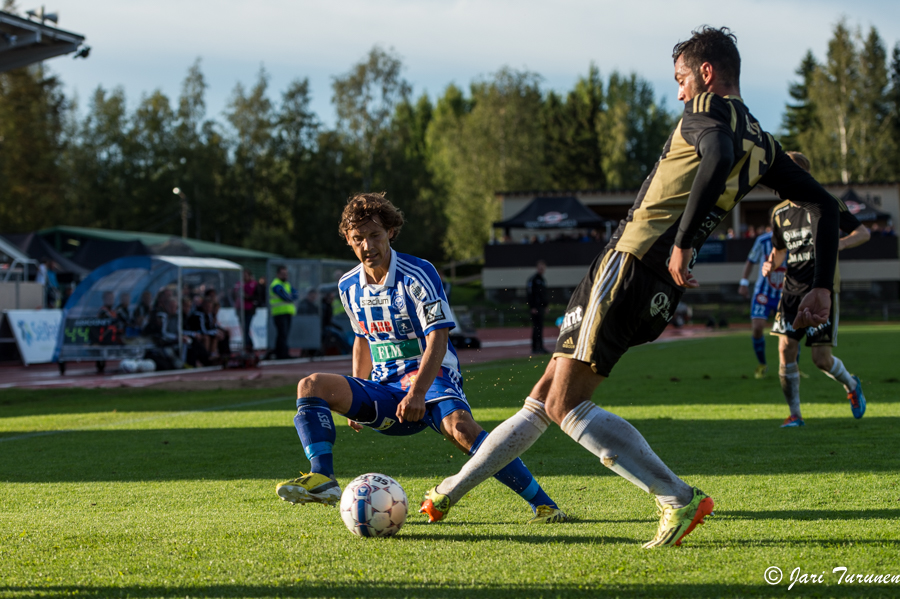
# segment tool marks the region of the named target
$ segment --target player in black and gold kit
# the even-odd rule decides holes
[[[712,511],[713,499],[682,481],[659,459],[636,429],[625,420],[595,405],[589,398],[629,347],[656,339],[671,319],[685,287],[699,286],[690,273],[698,249],[727,214],[756,184],[763,183],[786,197],[802,198],[803,206],[818,216],[817,257],[814,289],[802,302],[795,326],[819,325],[827,319],[837,248],[838,203],[810,175],[795,165],[770,135],[764,132],[739,97],[740,58],[734,37],[727,28],[703,27],[675,48],[673,55],[680,100],[685,102],[683,117],[667,142],[659,161],[645,182],[631,210],[572,296],[553,358],[520,412],[497,427],[459,474],[444,481],[426,494],[423,510],[437,520],[467,492],[531,446],[552,421],[602,461],[603,465],[655,496],[662,517],[656,535],[645,547],[674,546]]]
[[[772,334],[779,336],[779,352],[780,358],[779,379],[791,413],[781,427],[799,427],[805,424],[800,411],[798,354],[800,341],[806,336],[806,346],[811,347],[812,359],[816,366],[829,377],[843,384],[855,418],[861,418],[867,407],[859,378],[849,373],[841,360],[832,355],[832,348],[836,347],[839,315],[838,303],[839,281],[836,276],[832,295],[831,310],[827,321],[814,327],[798,328],[792,326],[801,300],[814,284],[816,256],[815,245],[818,218],[791,201],[787,200],[775,207],[773,214],[773,252],[763,267],[763,273],[767,275],[774,265],[782,263],[787,253],[787,272]],[[857,246],[868,241],[870,234],[857,218],[843,208],[838,219],[840,230],[848,234],[839,241],[839,250]],[[789,156],[806,171],[810,168],[808,158],[797,152],[788,152]]]

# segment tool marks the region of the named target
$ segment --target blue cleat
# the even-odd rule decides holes
[[[798,416],[792,415],[784,421],[780,428],[786,428],[801,427],[805,426],[804,420]]]
[[[859,377],[855,375],[852,375],[854,380],[856,381],[856,385],[854,389],[848,392],[847,397],[850,403],[853,416],[857,419],[862,418],[866,410],[866,402]]]

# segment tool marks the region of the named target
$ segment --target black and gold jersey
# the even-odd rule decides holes
[[[807,293],[812,287],[815,269],[815,238],[817,229],[818,217],[809,213],[807,210],[788,201],[784,201],[773,209],[773,232],[772,239],[773,247],[780,250],[788,249],[787,268],[784,284],[784,293],[799,295]],[[841,231],[848,234],[860,226],[861,222],[841,205],[839,221]],[[839,275],[836,269],[834,291],[839,291]]]
[[[620,251],[631,253],[668,281],[673,282],[668,272],[668,261],[701,159],[698,148],[704,136],[713,132],[725,133],[732,141],[735,159],[725,187],[714,206],[691,241],[695,261],[699,249],[711,233],[742,198],[761,180],[775,160],[776,154],[783,153],[771,135],[763,131],[739,97],[722,97],[707,91],[686,102],[682,118],[665,145],[661,157],[644,183],[627,217],[621,222],[607,247]]]

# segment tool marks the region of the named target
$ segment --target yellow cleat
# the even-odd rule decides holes
[[[688,505],[677,509],[670,505],[664,504],[657,499],[657,506],[660,513],[660,523],[655,537],[642,547],[649,548],[671,546],[680,546],[683,538],[693,531],[697,524],[703,524],[705,516],[710,515],[714,507],[714,502],[711,498],[695,487],[693,491],[693,499]]]
[[[310,473],[294,479],[280,483],[276,487],[276,493],[283,500],[292,504],[319,503],[329,505],[335,505],[340,501],[341,490],[338,484],[334,479],[319,473]]]
[[[535,517],[528,521],[528,524],[548,524],[568,521],[569,517],[559,509],[546,505],[541,505],[536,507],[536,512]]]
[[[767,365],[763,364],[759,364],[756,369],[754,375],[756,379],[762,379],[766,376],[767,372]]]
[[[449,496],[437,493],[436,487],[427,491],[418,513],[423,513],[427,515],[430,523],[434,523],[443,519],[449,511],[451,506]]]

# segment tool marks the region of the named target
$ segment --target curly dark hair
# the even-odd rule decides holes
[[[728,27],[723,27],[716,29],[706,24],[692,32],[691,39],[677,43],[673,50],[673,61],[677,61],[678,57],[683,56],[685,66],[690,69],[696,78],[700,77],[699,68],[703,63],[708,62],[714,67],[719,76],[726,85],[739,86],[741,59],[736,45],[737,39],[734,33]]]
[[[364,224],[368,221],[372,220],[383,226],[386,230],[392,230],[391,242],[397,238],[404,223],[403,213],[387,200],[384,192],[380,193],[357,193],[350,197],[342,213],[339,229],[339,234],[342,238],[346,238],[347,232]]]

